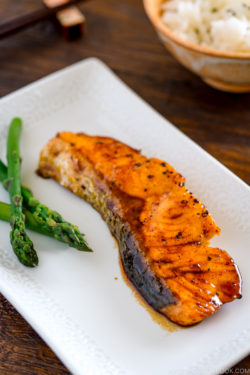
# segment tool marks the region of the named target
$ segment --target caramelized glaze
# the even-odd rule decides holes
[[[42,151],[39,166],[39,173],[44,177],[51,177],[93,205],[101,214],[119,243],[121,259],[125,271],[130,281],[149,304],[157,311],[180,325],[186,326],[194,324],[213,314],[225,303],[241,297],[241,279],[237,267],[226,251],[209,246],[209,240],[215,235],[219,234],[220,230],[202,202],[185,188],[185,178],[166,162],[158,159],[144,157],[139,151],[111,138],[90,136],[80,133],[62,132],[49,142]]]

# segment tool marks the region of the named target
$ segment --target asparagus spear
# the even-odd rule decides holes
[[[49,232],[42,228],[41,227],[36,221],[33,216],[29,211],[24,208],[23,212],[25,216],[25,226],[33,231],[40,233],[47,236],[53,237],[53,235]],[[4,202],[0,202],[0,220],[7,221],[5,222],[10,222],[11,214],[11,206],[8,204]]]
[[[24,208],[23,210],[25,217],[25,226],[29,229],[38,233],[54,238],[54,234],[50,232],[40,226],[34,218],[31,212]],[[11,213],[11,206],[8,204],[4,202],[0,202],[0,220],[2,220],[8,222],[10,221]],[[59,241],[64,242],[62,238],[58,238]]]
[[[52,210],[46,206],[42,204],[35,198],[30,190],[26,186],[22,191],[25,204],[25,207],[30,211],[37,222],[43,228],[50,232],[56,239],[61,240],[66,243],[70,246],[83,251],[92,251],[88,246],[82,235],[76,226],[64,220],[60,214]]]
[[[60,214],[52,210],[46,206],[41,204],[33,195],[29,188],[22,186],[21,189],[21,194],[22,192],[24,206],[31,212],[33,217],[40,226],[42,230],[58,240],[66,243],[70,246],[82,251],[92,251],[88,246],[83,236],[75,225],[65,221]],[[7,175],[7,168],[0,159],[0,180],[6,187]]]
[[[27,235],[25,231],[25,217],[22,210],[22,203],[23,199],[21,193],[20,168],[20,164],[19,142],[22,125],[21,119],[15,117],[10,124],[7,143],[8,176],[6,183],[10,195],[11,207],[10,223],[12,229],[10,233],[10,240],[14,251],[20,262],[27,266],[32,267],[36,266],[38,263],[38,257],[32,242]]]

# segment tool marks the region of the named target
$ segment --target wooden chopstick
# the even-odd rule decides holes
[[[43,7],[35,11],[21,16],[13,19],[2,24],[0,24],[0,39],[2,39],[21,30],[33,25],[41,21],[46,19],[55,14],[59,11],[64,9],[68,7],[88,0],[69,0],[68,2],[52,8]]]

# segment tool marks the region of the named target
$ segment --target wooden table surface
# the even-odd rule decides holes
[[[87,57],[95,56],[101,59],[112,68],[119,77],[166,118],[247,183],[250,184],[250,95],[234,95],[217,91],[207,86],[197,77],[178,64],[163,47],[144,13],[141,0],[94,0],[80,6],[87,18],[87,34],[85,38],[72,42],[65,41],[51,22],[46,21],[6,39],[0,41],[0,97],[5,95],[55,71]],[[15,374],[21,375],[38,374],[51,374],[56,375],[69,374],[69,372],[55,355],[11,305],[1,295],[0,303],[0,375]],[[41,3],[37,0],[0,0],[0,15],[2,20],[36,9]],[[250,373],[250,355],[233,368],[233,373]]]

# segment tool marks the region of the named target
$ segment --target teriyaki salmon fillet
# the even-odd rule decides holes
[[[38,173],[45,178],[52,178],[71,191],[88,202],[100,213],[119,243],[122,264],[129,279],[145,300],[157,311],[179,325],[190,326],[213,314],[224,304],[241,297],[241,279],[237,266],[226,251],[208,246],[212,237],[219,234],[220,230],[202,202],[193,195],[185,186],[185,178],[166,162],[155,158],[148,158],[136,150],[112,138],[88,135],[81,133],[62,132],[50,141],[41,152]]]

